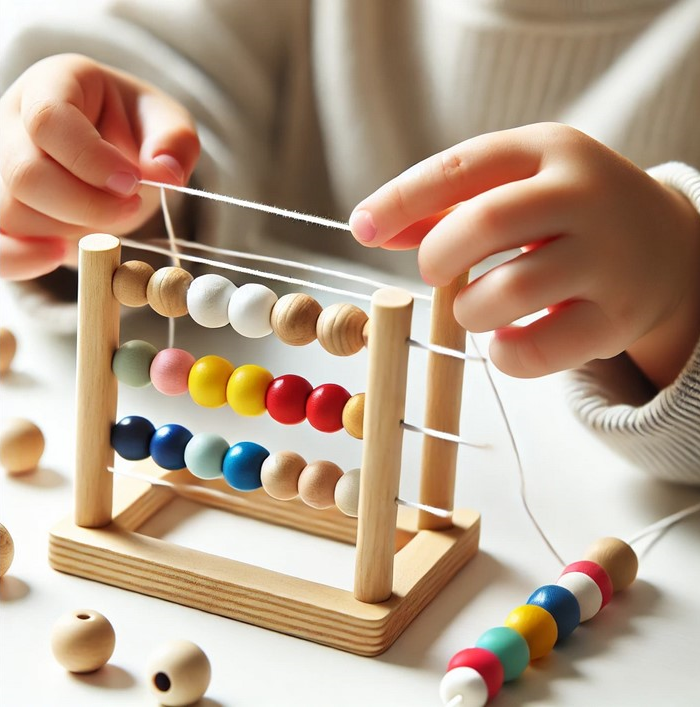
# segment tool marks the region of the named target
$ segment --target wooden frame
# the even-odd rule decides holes
[[[113,479],[110,431],[116,415],[117,385],[110,363],[118,344],[119,306],[112,293],[112,277],[120,261],[119,240],[106,234],[94,234],[81,240],[80,255],[75,513],[52,529],[48,559],[54,569],[168,600],[363,655],[381,654],[478,549],[479,517],[474,511],[458,510],[435,525],[433,516],[397,507],[406,383],[412,300],[404,291],[392,288],[375,292],[371,308],[363,447],[358,519],[348,518],[336,509],[314,510],[299,502],[277,502],[262,491],[238,495],[223,482],[200,481],[184,470],[169,472],[143,462],[140,470],[176,484],[180,492],[127,477]],[[355,585],[353,593],[177,545],[138,533],[140,527],[179,495],[226,510],[356,545]],[[429,396],[426,424],[440,420],[453,428],[459,421],[463,362],[430,353],[429,374],[441,381],[442,389]],[[442,507],[452,508],[456,457],[455,443],[433,444],[424,445],[421,492],[425,503],[438,498]],[[458,281],[437,296],[431,336],[434,343],[453,344],[460,331],[450,312]],[[198,490],[204,486],[222,491],[214,498]],[[456,369],[459,386],[445,376]]]

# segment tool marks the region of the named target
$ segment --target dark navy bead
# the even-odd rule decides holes
[[[527,599],[527,604],[539,606],[549,612],[556,622],[558,631],[557,644],[569,636],[580,623],[580,609],[579,604],[574,594],[563,586],[549,584],[539,588]]]
[[[239,491],[251,491],[261,487],[261,468],[264,461],[269,455],[269,451],[263,447],[253,442],[240,442],[230,447],[223,460],[223,474],[226,481],[230,486]]]
[[[139,416],[129,416],[123,418],[111,428],[111,444],[115,451],[123,458],[129,460],[141,460],[150,457],[150,443],[155,431],[154,425],[148,420]]]
[[[158,466],[170,470],[182,469],[186,466],[184,456],[186,445],[193,436],[190,431],[178,424],[167,424],[157,429],[152,437],[150,445],[150,455]]]

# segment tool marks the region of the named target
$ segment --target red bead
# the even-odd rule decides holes
[[[310,424],[315,428],[324,432],[335,432],[342,428],[342,418],[343,408],[351,396],[347,390],[336,384],[324,384],[313,389],[306,402],[306,416]]]
[[[490,651],[483,648],[475,647],[471,647],[460,651],[453,656],[449,662],[447,671],[460,667],[467,667],[475,669],[483,679],[487,687],[489,700],[493,699],[497,694],[501,688],[504,681],[504,669],[502,663],[495,654]]]
[[[265,404],[268,412],[273,419],[282,424],[296,424],[302,422],[306,417],[306,406],[307,400],[313,388],[310,382],[300,376],[292,374],[287,374],[274,379],[267,388],[265,399]]]
[[[594,562],[587,560],[583,560],[569,564],[565,567],[561,574],[563,575],[570,572],[580,572],[590,577],[598,586],[601,592],[602,598],[601,608],[605,606],[610,600],[613,594],[613,586],[609,575],[601,566]]]

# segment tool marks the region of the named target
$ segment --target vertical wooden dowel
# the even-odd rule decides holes
[[[368,352],[368,381],[366,389],[363,430],[363,449],[360,486],[354,593],[355,598],[366,603],[379,603],[389,598],[392,592],[397,512],[396,500],[399,492],[403,431],[401,424],[404,417],[408,361],[408,339],[410,335],[413,300],[407,292],[394,288],[385,288],[374,293],[371,307]]]
[[[75,523],[82,527],[101,527],[111,523],[112,505],[112,474],[106,469],[113,464],[114,455],[110,440],[111,426],[116,415],[117,395],[117,381],[111,370],[112,356],[118,345],[119,329],[119,305],[112,292],[112,277],[120,262],[120,242],[116,237],[106,234],[92,234],[80,240],[78,303],[76,460],[75,497]]]
[[[459,435],[464,369],[464,360],[429,352],[427,365],[425,427]],[[454,506],[454,493],[458,444],[425,435],[422,450],[420,497],[421,503],[444,509],[452,510]],[[456,295],[468,281],[468,273],[456,278],[450,285],[435,289],[431,317],[430,343],[461,351],[465,350],[466,332],[456,321],[453,314],[453,304]],[[444,518],[420,510],[418,524],[420,529],[444,529],[452,527],[451,517]]]

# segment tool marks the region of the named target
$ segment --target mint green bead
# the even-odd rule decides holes
[[[213,479],[222,476],[223,459],[229,448],[229,443],[219,435],[206,433],[195,434],[187,445],[184,453],[185,465],[194,476],[203,479]]]
[[[504,668],[504,682],[513,680],[520,676],[529,664],[530,658],[530,650],[524,637],[512,628],[502,626],[490,629],[481,635],[476,642],[476,646],[490,651],[496,655]]]
[[[140,388],[150,385],[150,366],[158,351],[155,346],[145,341],[139,340],[132,340],[121,345],[114,354],[112,361],[112,370],[119,381],[131,387]]]

